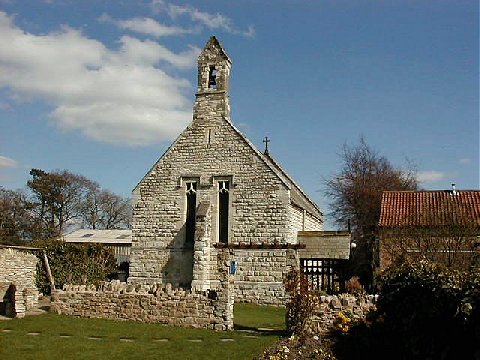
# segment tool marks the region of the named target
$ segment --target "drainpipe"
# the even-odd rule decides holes
[[[303,209],[302,227],[302,231],[305,231],[306,217],[306,211],[307,210]]]

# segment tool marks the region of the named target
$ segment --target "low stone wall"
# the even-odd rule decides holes
[[[0,246],[0,302],[0,313],[10,317],[23,317],[26,311],[36,308],[38,305],[39,292],[35,284],[36,267],[39,260],[34,252],[39,249],[9,246]]]
[[[312,315],[306,325],[306,332],[309,333],[322,335],[327,333],[333,329],[336,320],[340,312],[354,320],[359,320],[364,319],[369,312],[376,309],[376,302],[379,295],[360,295],[356,296],[349,294],[339,294],[341,295],[325,296],[318,297],[316,306]]]
[[[127,284],[116,281],[98,286],[90,285],[66,285],[63,290],[57,290],[52,293],[52,310],[60,314],[97,318],[103,318],[119,320],[131,320],[144,322],[159,323],[177,326],[206,328],[217,330],[233,330],[233,309],[234,301],[233,276],[228,274],[228,269],[230,258],[228,250],[219,252],[218,259],[218,267],[220,280],[217,289],[200,292],[194,292],[183,289],[174,289],[170,284],[138,285]]]

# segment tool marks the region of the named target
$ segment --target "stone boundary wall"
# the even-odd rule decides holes
[[[37,308],[38,302],[39,292],[35,284],[36,268],[39,260],[33,252],[39,249],[3,246],[0,249],[0,313],[10,317],[23,317],[26,311]]]
[[[172,325],[177,326],[203,328],[218,330],[233,330],[233,322],[234,290],[233,277],[228,274],[228,270],[230,255],[228,251],[219,251],[218,260],[218,268],[220,275],[220,280],[217,289],[200,292],[172,288],[171,284],[137,285],[122,283],[115,281],[97,286],[91,285],[66,285],[63,290],[55,290],[52,294],[52,309],[55,313],[92,318],[102,318],[118,320],[129,320]]]
[[[306,329],[307,333],[322,335],[327,333],[333,329],[337,317],[340,312],[354,320],[358,320],[365,319],[367,313],[376,309],[376,303],[379,295],[362,295],[340,294],[339,295],[325,296],[320,296],[313,313],[307,322]]]

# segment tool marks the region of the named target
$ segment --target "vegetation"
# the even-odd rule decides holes
[[[301,335],[305,329],[308,319],[312,313],[316,302],[315,299],[318,295],[310,290],[308,280],[301,271],[295,268],[291,268],[285,276],[284,281],[284,285],[285,289],[288,294],[288,300],[286,306],[287,310],[286,315],[286,326],[289,333],[292,334]]]
[[[343,227],[350,223],[357,246],[352,256],[352,267],[347,277],[358,275],[362,284],[366,286],[371,285],[373,281],[373,272],[376,258],[375,247],[376,226],[379,220],[381,208],[381,200],[383,191],[407,190],[416,190],[417,183],[414,171],[406,171],[394,167],[389,161],[374,150],[361,138],[359,144],[351,146],[344,145],[340,158],[343,165],[341,171],[325,182],[327,195],[331,198],[331,213],[337,223]]]
[[[287,275],[285,285],[289,290],[290,300],[287,304],[287,324],[289,329],[293,330],[293,336],[282,340],[264,351],[260,359],[264,360],[281,359],[364,359],[446,359],[477,359],[480,349],[480,273],[478,268],[472,268],[468,271],[460,271],[440,265],[425,259],[395,264],[384,273],[378,281],[380,294],[377,310],[362,321],[352,319],[351,315],[339,312],[329,336],[319,338],[308,334],[305,330],[305,320],[310,314],[310,301],[315,294],[309,293],[307,287],[302,287],[302,276],[293,270]],[[350,289],[352,293],[363,292],[356,278],[350,280]]]
[[[277,335],[256,333],[254,334],[241,331],[217,332],[209,330],[192,329],[169,327],[157,324],[147,324],[128,321],[118,321],[69,317],[51,314],[0,322],[0,358],[5,360],[14,359],[33,359],[37,360],[57,358],[66,359],[196,359],[228,359],[232,360],[251,359],[258,354],[266,347],[278,340]],[[256,313],[255,307],[248,306],[235,310],[236,316],[252,319],[256,317],[241,313],[245,311]],[[254,328],[266,323],[247,320],[243,325]],[[259,312],[265,314],[270,312],[262,307]],[[12,332],[2,332],[7,328]],[[35,337],[31,333],[39,333]]]
[[[45,249],[56,286],[61,287],[65,284],[97,284],[106,280],[109,275],[116,269],[116,260],[111,250],[99,244],[79,244],[67,243],[63,241],[51,240],[34,241],[32,245]],[[50,282],[41,261],[37,264],[36,280],[36,284],[40,292],[44,294],[50,294]]]
[[[334,360],[336,359],[334,355],[331,351],[328,345],[327,339],[321,339],[317,336],[300,336],[292,335],[291,337],[283,339],[265,350],[259,357],[254,359],[261,360],[330,360]]]
[[[268,348],[256,359],[261,360],[293,360],[302,359],[331,360],[335,359],[329,348],[330,342],[324,339],[320,340],[318,336],[307,335],[306,327],[308,318],[312,315],[317,298],[321,294],[309,290],[308,279],[297,269],[291,268],[284,278],[284,285],[289,299],[286,305],[285,320],[287,333],[291,336],[281,340]]]
[[[32,204],[28,201],[28,197],[24,191],[18,191],[6,190],[0,186],[0,240],[3,244],[10,245],[17,245],[21,244],[21,239],[31,238],[32,210]]]
[[[98,184],[82,176],[65,171],[58,171],[48,172],[38,169],[32,169],[30,173],[32,177],[27,183],[26,189],[17,191],[9,190],[0,187],[0,242],[10,244],[21,244],[21,240],[46,239],[58,237],[72,226],[97,229],[127,228],[130,224],[131,211],[128,199],[125,199],[106,190],[101,189]]]
[[[339,359],[364,358],[413,359],[474,359],[480,351],[480,276],[478,269],[470,272],[460,272],[441,267],[426,260],[422,260],[393,267],[380,279],[380,298],[377,311],[366,322],[351,327],[348,335],[341,337],[336,346],[336,352]]]

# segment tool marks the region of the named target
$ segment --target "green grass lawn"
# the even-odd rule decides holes
[[[285,330],[285,310],[286,309],[272,306],[263,306],[252,304],[235,304],[234,309],[234,321],[236,329],[249,328],[268,328],[276,330],[280,332]]]
[[[169,327],[157,324],[146,324],[137,322],[79,318],[49,314],[18,319],[0,321],[0,360],[17,359],[53,360],[68,359],[173,359],[177,360],[190,359],[251,359],[278,339],[278,332],[255,333],[240,331],[217,332],[208,330]],[[282,330],[284,326],[280,320],[283,316],[283,309],[243,304],[235,304],[236,329],[248,329],[265,327]]]

